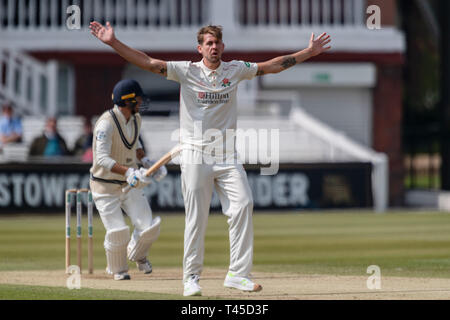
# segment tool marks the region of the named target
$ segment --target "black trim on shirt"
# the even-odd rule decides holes
[[[96,177],[91,173],[90,177],[91,179],[91,180],[105,183],[118,184],[120,185],[128,183],[126,181],[114,180],[113,180],[104,179]]]
[[[113,109],[110,109],[109,111],[117,127],[122,140],[126,148],[131,149],[133,149],[132,148],[136,142],[138,137],[138,127],[136,117],[134,117],[134,138],[132,142],[131,143],[129,142],[128,141],[125,136],[120,125],[119,121],[114,113]]]

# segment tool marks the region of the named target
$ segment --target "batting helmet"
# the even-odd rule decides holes
[[[132,79],[126,79],[118,82],[115,86],[113,90],[112,99],[114,104],[123,107],[125,106],[125,101],[130,99],[134,99],[139,96],[143,98],[143,92],[141,87],[138,82]]]

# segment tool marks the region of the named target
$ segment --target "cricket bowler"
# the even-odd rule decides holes
[[[226,132],[236,130],[237,122],[237,112],[236,93],[240,81],[271,73],[278,73],[330,49],[330,36],[323,32],[317,39],[312,33],[308,48],[285,56],[280,56],[264,62],[254,63],[235,60],[227,62],[221,60],[225,46],[222,40],[222,27],[211,25],[201,28],[197,34],[197,51],[203,57],[199,62],[183,61],[166,61],[155,59],[140,51],[129,47],[117,39],[109,22],[104,26],[95,21],[90,24],[91,33],[104,43],[110,46],[127,61],[141,68],[180,83],[180,144],[182,148],[180,159],[182,189],[185,207],[185,223],[183,269],[184,296],[202,295],[199,281],[203,266],[204,256],[204,240],[213,189],[215,189],[220,199],[223,213],[228,217],[230,248],[230,262],[223,286],[249,292],[256,292],[262,290],[262,286],[252,281],[250,273],[253,261],[253,201],[245,170],[238,160],[234,143],[227,140]]]

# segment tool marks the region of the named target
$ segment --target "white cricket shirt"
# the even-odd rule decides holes
[[[244,79],[251,80],[257,73],[257,64],[234,60],[229,62],[222,61],[220,65],[215,71],[205,67],[203,60],[199,62],[183,61],[173,61],[167,62],[167,79],[180,82],[180,143],[183,148],[198,150],[210,154],[213,149],[219,147],[225,155],[223,147],[226,143],[227,130],[236,130],[237,122],[237,114],[236,95],[239,82]],[[225,153],[235,152],[235,147],[233,142],[233,148]]]
[[[106,120],[101,120],[95,125],[94,132],[94,136],[97,141],[96,144],[96,152],[97,156],[98,164],[110,170],[114,165],[117,161],[111,157],[112,137],[114,128],[110,121]],[[126,124],[126,127],[124,128],[129,136],[132,136],[134,129],[134,115],[131,116],[127,123],[124,115],[119,111],[117,113]],[[137,149],[143,149],[142,145],[138,139]],[[117,105],[114,105],[114,109],[119,110]]]

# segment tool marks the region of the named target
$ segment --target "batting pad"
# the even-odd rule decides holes
[[[152,220],[152,225],[141,233],[137,242],[133,239],[129,242],[128,247],[128,257],[130,261],[138,261],[146,257],[150,248],[152,244],[158,237],[160,233],[160,224],[161,220],[159,216]]]
[[[114,274],[128,271],[127,254],[126,256],[127,245],[129,241],[130,237],[130,231],[128,226],[125,227],[111,230],[107,232],[105,237],[104,246],[106,252],[107,262],[107,273]]]

